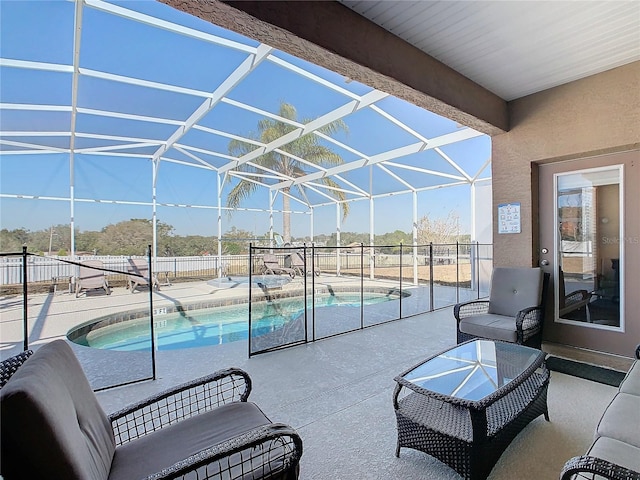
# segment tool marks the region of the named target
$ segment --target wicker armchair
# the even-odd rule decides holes
[[[577,312],[584,310],[583,314],[580,318],[584,317],[588,321],[590,320],[590,316],[588,306],[591,300],[591,293],[584,289],[580,289],[572,291],[567,294],[565,288],[565,279],[563,270],[560,267],[558,274],[558,289],[559,317],[565,317],[573,312]]]
[[[237,368],[226,369],[168,390],[108,416],[104,414],[75,356],[67,343],[60,340],[43,346],[22,366],[0,392],[1,437],[2,461],[0,472],[5,480],[27,478],[123,480],[138,479],[258,479],[262,478],[292,480],[297,478],[302,450],[302,440],[290,426],[271,422],[257,405],[247,401],[251,390],[251,380],[247,373]]]
[[[0,363],[0,388],[3,387],[18,369],[34,352],[31,350],[26,350],[1,362]]]
[[[549,279],[549,274],[544,272],[539,268],[516,268],[496,267],[493,272],[489,300],[477,300],[454,305],[454,314],[457,324],[457,344],[476,338],[499,340],[540,348],[541,346],[544,315]]]

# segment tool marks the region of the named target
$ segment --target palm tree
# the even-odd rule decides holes
[[[325,167],[329,167],[343,164],[344,160],[336,153],[318,143],[318,137],[313,134],[307,134],[283,146],[279,149],[301,159]],[[289,178],[295,178],[308,174],[305,164],[291,157],[275,151],[271,151],[257,158],[251,162],[237,166],[236,171],[248,173],[266,173],[258,167],[263,167]],[[289,124],[274,119],[264,119],[258,122],[258,133],[250,136],[254,140],[267,144],[297,128]],[[232,189],[227,198],[227,207],[235,209],[261,185],[242,179]],[[282,189],[283,197],[283,239],[285,243],[291,241],[290,195],[292,187],[302,193],[305,187],[301,183]],[[232,140],[229,145],[229,153],[239,158],[257,147],[239,140]],[[281,102],[279,110],[279,116],[297,122],[297,113],[295,107],[285,102]],[[337,120],[319,130],[327,135],[340,131],[347,131],[347,126],[342,120]],[[346,195],[342,190],[329,189],[330,194],[342,203],[343,219],[348,215],[349,207],[345,201]],[[328,187],[340,187],[332,179],[323,177],[317,181]],[[300,123],[306,124],[310,120],[304,120]]]

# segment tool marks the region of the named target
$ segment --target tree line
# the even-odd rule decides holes
[[[75,250],[77,254],[102,255],[145,255],[147,248],[153,241],[153,222],[148,219],[131,219],[106,226],[98,231],[75,231]],[[11,230],[0,229],[0,250],[6,253],[22,251],[22,246],[26,245],[29,252],[33,253],[66,256],[71,248],[71,230],[69,225],[59,224],[43,230],[33,231],[23,228]],[[190,235],[177,235],[172,225],[157,221],[157,251],[159,256],[181,256],[218,255],[218,239],[214,236]],[[450,215],[447,219],[433,220],[423,217],[418,223],[418,244],[425,245],[431,242],[437,244],[470,242],[470,236],[456,232],[457,218]],[[262,246],[270,245],[268,232],[258,236],[245,230],[233,227],[222,235],[222,254],[248,254],[249,245]],[[413,244],[412,232],[395,231],[374,236],[374,242],[380,252],[391,254],[398,253],[400,244],[408,246]],[[340,236],[340,245],[360,244],[369,245],[369,233],[342,232]],[[315,235],[314,242],[318,245],[337,246],[337,233]],[[310,237],[292,237],[292,244],[311,243]]]
[[[150,219],[131,219],[106,226],[98,231],[75,231],[75,250],[77,254],[104,255],[146,255],[147,248],[153,241],[153,225]],[[58,224],[44,230],[32,231],[22,228],[12,230],[4,229],[0,230],[0,251],[5,252],[21,252],[24,244],[30,253],[66,256],[71,249],[71,225]],[[218,253],[218,238],[213,236],[191,235],[177,235],[171,225],[157,221],[157,234],[158,256],[169,256],[213,255]],[[235,254],[247,252],[250,240],[240,240],[253,238],[253,233],[233,227],[223,235],[234,240],[224,242],[223,253]]]

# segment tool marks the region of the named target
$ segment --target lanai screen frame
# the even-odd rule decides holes
[[[337,240],[340,246],[341,203],[332,196],[330,190],[316,181],[323,177],[330,177],[338,183],[348,202],[369,201],[369,232],[371,245],[374,237],[374,205],[376,199],[400,194],[412,196],[413,243],[417,246],[418,192],[467,184],[471,187],[472,217],[475,186],[481,182],[489,182],[491,177],[482,175],[490,169],[490,156],[475,171],[469,172],[441,148],[446,146],[483,136],[480,132],[458,124],[453,131],[429,138],[378,105],[390,95],[374,88],[359,94],[291,61],[271,47],[230,33],[229,38],[181,23],[177,23],[120,5],[99,0],[75,0],[65,4],[73,6],[73,54],[71,63],[53,63],[6,56],[0,50],[0,68],[27,71],[59,72],[70,76],[71,100],[69,104],[24,103],[0,101],[0,156],[63,154],[69,157],[69,196],[47,196],[0,192],[0,198],[19,198],[69,202],[69,214],[71,233],[71,255],[75,255],[75,205],[81,202],[93,202],[149,206],[152,210],[153,238],[153,258],[157,257],[157,210],[158,206],[217,209],[218,256],[222,254],[222,215],[227,209],[223,204],[223,187],[229,177],[241,177],[269,190],[269,205],[263,209],[240,209],[270,214],[270,238],[273,245],[273,214],[281,211],[273,208],[278,196],[285,195],[284,188],[302,184],[315,197],[288,195],[303,210],[293,212],[310,215],[310,239],[314,238],[314,209],[335,204]],[[82,64],[83,30],[88,27],[84,20],[87,9],[119,17],[131,22],[242,53],[245,57],[214,90],[209,91],[87,68]],[[228,94],[264,62],[270,62],[322,87],[346,97],[343,103],[305,124],[285,119],[274,113],[230,98]],[[75,196],[75,163],[84,154],[143,159],[150,162],[151,198],[148,202],[81,198]],[[188,116],[179,120],[119,111],[87,108],[78,98],[81,78],[91,78],[165,92],[187,95],[202,100]],[[306,162],[312,172],[296,178],[286,177],[274,171],[258,167],[263,173],[248,176],[234,169],[272,151],[289,156],[281,147],[294,139],[307,134],[316,136],[323,142],[353,155],[355,159],[335,167],[327,168]],[[318,131],[324,126],[364,110],[373,112],[410,136],[414,140],[401,146],[368,155],[344,141]],[[215,172],[217,177],[217,205],[182,205],[157,202],[158,171],[164,163],[178,164],[188,168],[200,168]],[[266,144],[232,133],[209,128],[198,123],[219,104],[231,105],[236,108],[291,125],[292,131]],[[86,115],[176,127],[169,136],[153,139],[112,135],[76,129],[79,115]],[[12,112],[67,112],[70,116],[69,130],[14,130],[2,120],[3,113]],[[224,152],[203,149],[185,142],[185,135],[194,130],[205,134],[238,140],[255,145],[256,149],[241,157],[234,157]],[[371,180],[368,186],[359,185],[344,177],[348,172],[366,167],[372,179],[374,169],[381,171],[401,187],[391,191],[375,193]],[[435,152],[451,169],[447,172],[402,162],[405,157],[427,151]],[[418,175],[441,180],[426,186],[416,185],[413,181]],[[46,138],[68,139],[68,148],[52,147]],[[78,139],[90,139],[105,144],[91,147],[78,147]],[[153,8],[172,10],[158,3]],[[474,236],[472,219],[472,241]]]

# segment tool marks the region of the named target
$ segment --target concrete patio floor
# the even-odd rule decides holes
[[[392,405],[393,377],[420,360],[455,343],[455,329],[450,311],[448,309],[393,322],[287,349],[247,358],[247,342],[243,341],[217,346],[157,353],[158,380],[98,392],[98,397],[106,412],[115,411],[131,402],[178,383],[230,366],[240,367],[249,373],[253,382],[251,398],[273,421],[286,423],[297,429],[303,439],[304,453],[301,464],[301,479],[377,478],[410,479],[424,478],[425,472],[439,472],[436,478],[459,479],[454,471],[419,452],[404,450],[399,459],[394,456],[395,442],[395,416]],[[376,466],[376,472],[366,473],[372,464]]]
[[[407,368],[455,343],[455,325],[452,308],[448,308],[370,327],[366,329],[248,358],[247,340],[212,346],[156,352],[158,379],[100,391],[96,394],[106,412],[115,411],[130,403],[175,385],[229,366],[241,367],[250,374],[254,385],[250,399],[258,404],[272,421],[286,423],[297,429],[303,439],[304,451],[301,463],[301,479],[460,479],[455,472],[431,457],[409,449],[402,449],[400,458],[395,458],[396,426],[392,402],[395,376]],[[31,340],[34,345],[64,336],[70,325],[116,311],[146,305],[149,296],[147,291],[133,294],[123,289],[117,289],[110,295],[80,297],[62,293],[30,297]],[[189,284],[173,284],[154,294],[154,308],[176,300],[190,302],[219,295],[247,297],[247,289],[216,290],[204,282]],[[2,357],[21,347],[19,331],[21,309],[14,298],[0,299]],[[107,370],[123,368],[136,374],[150,373],[150,363],[115,365],[84,356],[92,349],[74,346],[93,385]],[[549,433],[548,424],[538,417],[529,427]],[[501,459],[490,479],[506,479]],[[552,381],[550,396],[560,396]],[[514,456],[505,455],[504,462],[509,462]],[[332,278],[323,281],[335,283],[338,279]],[[527,439],[526,430],[520,437]]]

